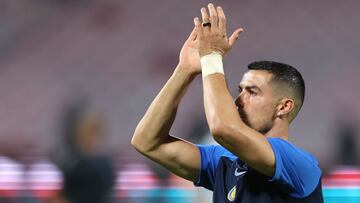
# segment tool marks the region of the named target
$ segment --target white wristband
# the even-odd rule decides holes
[[[202,78],[206,77],[206,76],[211,74],[218,73],[224,74],[222,59],[222,55],[221,54],[216,52],[213,52],[211,53],[201,57],[200,62],[201,62],[202,74]]]

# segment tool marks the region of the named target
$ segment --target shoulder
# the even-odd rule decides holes
[[[319,182],[321,176],[321,172],[320,168],[318,164],[318,160],[311,154],[305,150],[301,148],[296,146],[288,141],[278,138],[267,138],[273,150],[275,157],[275,164],[276,168],[274,177],[272,177],[272,181],[275,181],[283,183],[289,186],[293,189],[292,196],[297,197],[304,197],[308,195],[315,189]]]
[[[316,157],[309,152],[301,148],[286,140],[279,138],[274,138],[271,137],[267,138],[269,142],[272,147],[276,157],[277,154],[275,153],[287,153],[287,155],[291,156],[295,156],[303,158],[317,166],[318,166],[318,161]]]
[[[268,138],[267,138],[274,151],[277,150],[284,150],[288,152],[291,152],[296,153],[304,157],[305,158],[309,159],[309,161],[314,162],[314,164],[318,165],[318,161],[314,155],[313,155],[309,152],[301,148],[286,140],[279,138],[274,138],[270,137]]]

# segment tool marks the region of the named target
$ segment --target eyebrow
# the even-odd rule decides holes
[[[253,90],[255,90],[261,92],[261,89],[257,86],[253,85],[249,86],[241,87],[241,84],[240,86],[239,84],[238,89],[245,89],[250,90],[248,89]]]

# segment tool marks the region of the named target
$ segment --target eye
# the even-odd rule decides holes
[[[248,91],[250,95],[256,95],[256,92],[255,92],[251,90]]]
[[[240,94],[243,90],[243,88],[239,87],[238,86],[238,91]]]

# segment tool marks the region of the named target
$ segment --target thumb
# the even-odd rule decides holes
[[[232,47],[237,40],[241,33],[244,31],[243,28],[238,28],[238,29],[234,31],[232,35],[230,36],[229,41],[229,46]]]

